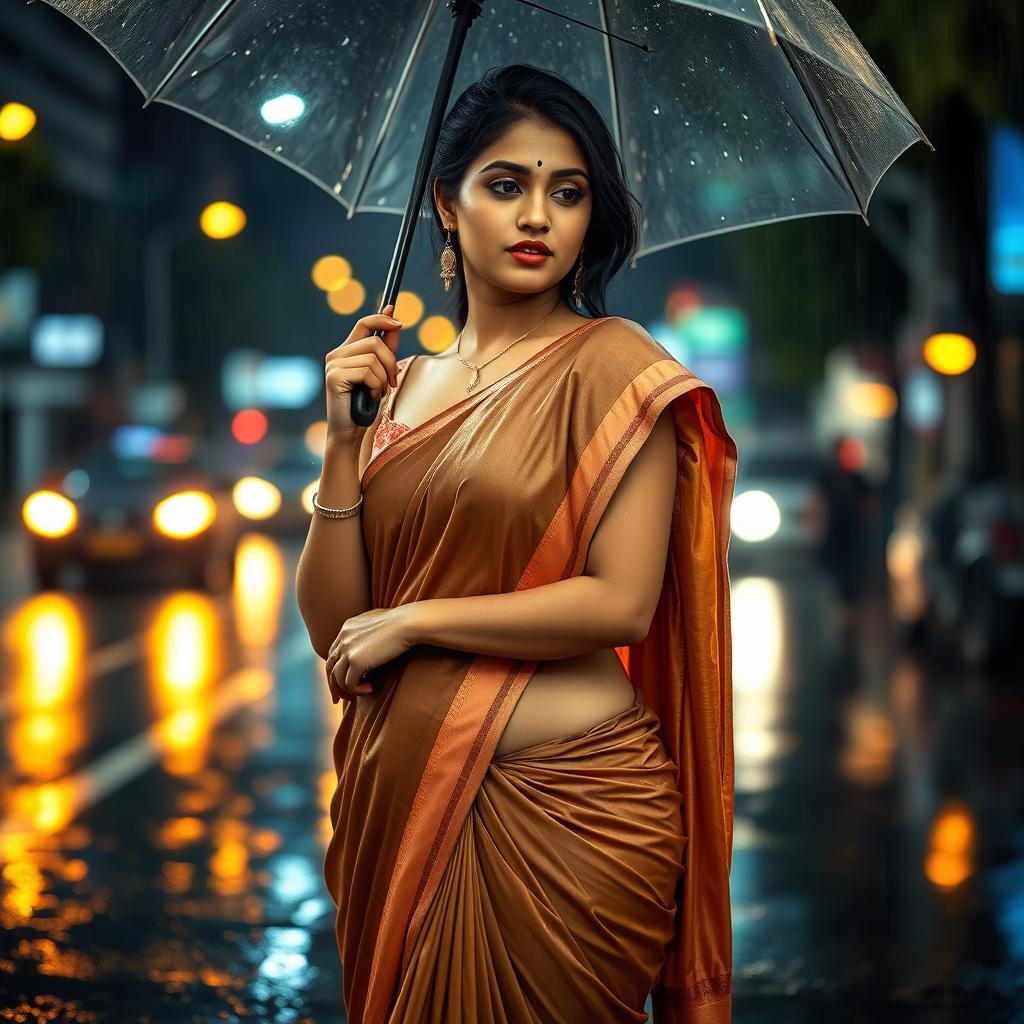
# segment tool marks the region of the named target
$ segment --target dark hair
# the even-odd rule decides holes
[[[437,179],[442,196],[454,198],[471,161],[513,125],[530,117],[539,118],[574,135],[589,164],[592,201],[590,222],[583,242],[582,305],[593,317],[605,316],[605,289],[624,263],[632,260],[638,244],[638,225],[630,200],[639,204],[627,184],[621,156],[601,115],[588,98],[561,77],[529,65],[516,64],[490,69],[458,97],[442,122],[425,197],[433,217],[432,242],[436,261],[447,238],[433,198],[433,181]],[[468,301],[457,235],[453,233],[451,243],[457,254],[455,286],[458,324],[466,324]],[[572,294],[577,264],[561,281],[560,297],[574,309]]]

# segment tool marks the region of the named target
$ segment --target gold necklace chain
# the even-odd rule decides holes
[[[460,331],[457,346],[457,358],[465,365],[473,370],[473,374],[465,389],[468,394],[478,384],[480,370],[496,359],[515,344],[527,337],[547,320],[558,309],[558,305],[541,321],[519,338],[518,338],[496,355],[479,366],[461,357],[461,340],[465,327]]]

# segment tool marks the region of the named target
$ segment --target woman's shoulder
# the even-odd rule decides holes
[[[676,358],[666,348],[652,337],[645,327],[635,321],[619,316],[609,316],[603,318],[588,330],[577,352],[577,362],[587,365],[595,361],[611,366],[619,366],[639,372],[648,365],[659,360]]]

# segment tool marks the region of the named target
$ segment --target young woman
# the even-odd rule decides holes
[[[297,572],[297,600],[335,699],[346,701],[333,749],[337,774],[324,876],[336,906],[346,1012],[352,1024],[591,1024],[644,1021],[648,993],[658,1022],[731,1020],[730,870],[733,780],[727,545],[736,453],[713,392],[634,322],[603,313],[604,286],[636,250],[637,226],[615,144],[594,105],[562,79],[523,64],[492,70],[459,97],[444,121],[430,180],[442,278],[457,285],[459,336],[445,352],[395,359],[401,324],[384,312],[359,319],[348,339],[327,355],[328,440],[316,509]],[[376,424],[361,430],[350,417],[353,384],[365,383],[383,400]]]

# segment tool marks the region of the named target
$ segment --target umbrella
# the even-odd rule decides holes
[[[422,203],[437,137],[454,84],[464,89],[494,65],[523,62],[558,73],[587,95],[608,121],[643,213],[636,258],[688,240],[764,223],[820,214],[853,213],[865,219],[872,193],[888,167],[917,140],[935,149],[834,6],[824,0],[548,0],[546,7],[528,0],[447,0],[451,18],[441,17],[439,0],[203,0],[169,4],[160,0],[44,0],[94,36],[129,73],[146,99],[186,110],[284,162],[331,194],[349,213],[399,213],[403,219],[382,295],[381,310],[396,298],[418,216],[430,217]],[[373,423],[378,405],[367,386],[357,384],[352,393],[352,418],[363,426]]]

